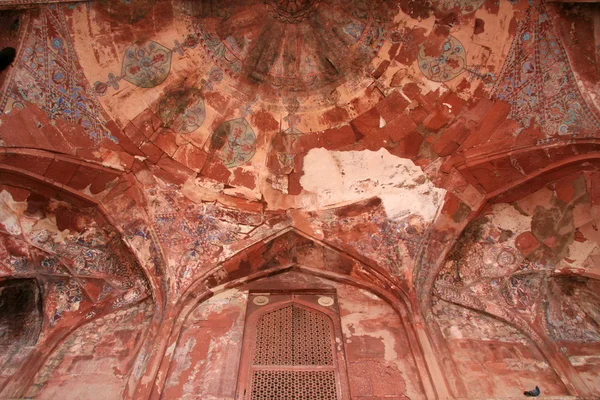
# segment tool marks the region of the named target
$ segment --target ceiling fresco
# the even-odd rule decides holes
[[[566,6],[559,1],[525,0],[293,0],[19,1],[0,1],[0,48],[15,47],[18,56],[0,78],[0,279],[36,279],[43,306],[40,338],[52,350],[68,329],[127,307],[139,307],[150,332],[177,314],[189,299],[254,274],[296,266],[379,286],[401,300],[420,323],[436,323],[436,336],[447,341],[478,337],[469,324],[452,327],[449,320],[473,320],[496,340],[521,345],[532,342],[541,349],[531,357],[545,358],[569,391],[579,393],[586,384],[572,379],[572,343],[600,344],[597,281],[600,276],[600,238],[598,234],[600,93],[600,12],[594,3]],[[142,360],[124,390],[149,392],[158,373],[157,348],[166,349],[167,339],[159,345],[141,347]],[[449,391],[466,390],[448,378]],[[15,393],[25,393],[14,383],[6,386]]]

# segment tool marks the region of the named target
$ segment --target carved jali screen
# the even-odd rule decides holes
[[[238,398],[246,400],[336,400],[350,398],[345,395],[346,379],[342,349],[336,347],[336,338],[340,335],[339,318],[335,293],[322,293],[318,294],[304,293],[287,294],[281,293],[251,293],[250,296],[245,328],[244,343],[238,390]]]

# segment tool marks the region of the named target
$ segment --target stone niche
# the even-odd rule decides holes
[[[267,293],[271,290],[288,290],[292,292],[299,289],[336,290],[343,344],[342,349],[345,358],[351,399],[424,399],[423,391],[401,318],[391,306],[375,295],[363,289],[294,271],[290,271],[218,293],[210,299],[198,305],[189,315],[183,326],[170,367],[162,398],[205,399],[227,399],[235,397],[242,350],[246,310],[248,306],[249,290]]]

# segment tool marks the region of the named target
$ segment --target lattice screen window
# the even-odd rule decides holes
[[[238,397],[247,400],[338,400],[344,398],[341,393],[340,377],[335,342],[336,330],[331,316],[319,310],[318,299],[324,296],[296,295],[279,295],[273,296],[260,296],[263,300],[255,301],[249,306],[244,343],[244,353],[240,375],[240,384]],[[260,303],[266,299],[275,299],[268,306]],[[315,307],[311,307],[311,299],[315,300]],[[257,296],[250,295],[251,302]],[[295,301],[300,297],[303,301]],[[338,314],[332,311],[328,314]]]

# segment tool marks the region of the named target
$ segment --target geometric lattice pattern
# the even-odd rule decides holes
[[[290,305],[263,315],[258,321],[255,348],[253,362],[253,366],[333,366],[332,331],[331,322],[327,316],[318,312],[314,312],[294,305]]]
[[[318,311],[291,304],[263,314],[256,323],[256,333],[250,375],[251,385],[250,400],[333,400],[338,398],[336,367],[334,363],[334,333],[332,320],[326,315]]]
[[[252,391],[250,400],[337,400],[336,384],[335,371],[267,371],[258,370],[253,372],[252,379]]]

